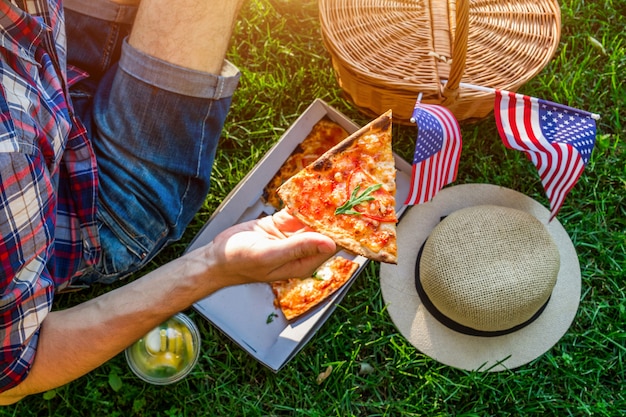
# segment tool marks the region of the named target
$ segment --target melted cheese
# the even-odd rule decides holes
[[[322,280],[328,280],[332,278],[333,276],[333,272],[330,265],[325,263],[322,267],[315,272],[315,279]]]

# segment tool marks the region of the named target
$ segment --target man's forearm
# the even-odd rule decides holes
[[[70,309],[50,313],[42,325],[36,356],[28,377],[16,387],[0,394],[0,404],[13,403],[27,395],[52,389],[80,377],[108,360],[174,314],[189,307],[195,302],[226,286],[308,276],[338,249],[329,237],[306,231],[298,220],[282,211],[270,216],[233,226],[217,236],[212,243],[197,249],[124,286]]]
[[[19,386],[0,395],[0,404],[12,403],[27,395],[48,390],[71,381],[91,371],[119,353],[150,330],[174,314],[187,308],[204,294],[213,291],[205,286],[213,281],[216,289],[224,285],[217,280],[204,279],[204,289],[198,283],[205,270],[199,264],[199,258],[181,258],[139,279],[111,292],[69,309],[49,313],[42,326],[35,360],[28,376]]]

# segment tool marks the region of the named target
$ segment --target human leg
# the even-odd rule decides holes
[[[100,263],[93,269],[84,270],[77,283],[109,282],[135,271],[144,265],[168,242],[178,239],[193,216],[201,206],[208,191],[210,175],[217,144],[239,76],[238,70],[224,59],[227,45],[218,39],[219,48],[209,48],[213,68],[220,68],[216,74],[187,67],[166,54],[151,55],[127,43],[123,45],[119,68],[114,68],[103,78],[96,96],[90,122],[92,141],[98,160],[100,184],[99,217],[102,224],[100,231],[104,254]],[[212,43],[206,39],[199,41],[187,23],[185,31],[198,50]],[[141,12],[139,12],[132,33],[142,32]],[[168,31],[163,24],[162,31],[150,29],[155,36],[164,36]],[[142,7],[149,5],[156,0],[144,0]],[[231,22],[227,36],[221,32],[220,37],[230,37]],[[198,26],[211,24],[203,20]],[[216,21],[223,20],[218,16],[212,16]]]
[[[216,74],[220,73],[236,19],[243,0],[178,0],[174,2],[167,0],[142,0],[129,41],[130,45],[148,54],[171,63],[192,69]]]

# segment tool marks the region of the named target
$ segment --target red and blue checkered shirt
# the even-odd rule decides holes
[[[97,261],[100,251],[96,222],[97,174],[95,157],[84,127],[73,115],[68,86],[86,75],[67,67],[66,61],[64,17],[61,0],[0,0],[0,292],[0,391],[14,387],[26,377],[34,360],[40,326],[50,310],[55,292],[67,285],[83,260],[89,265]]]

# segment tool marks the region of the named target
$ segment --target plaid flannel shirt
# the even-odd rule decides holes
[[[64,19],[61,0],[0,0],[0,340],[0,391],[14,387],[27,376],[34,358],[40,326],[50,309],[55,292],[67,285],[83,260],[90,264],[97,261],[100,251],[95,215],[97,192],[97,177],[95,157],[83,126],[73,115],[68,89],[70,84],[86,75],[66,66]]]

